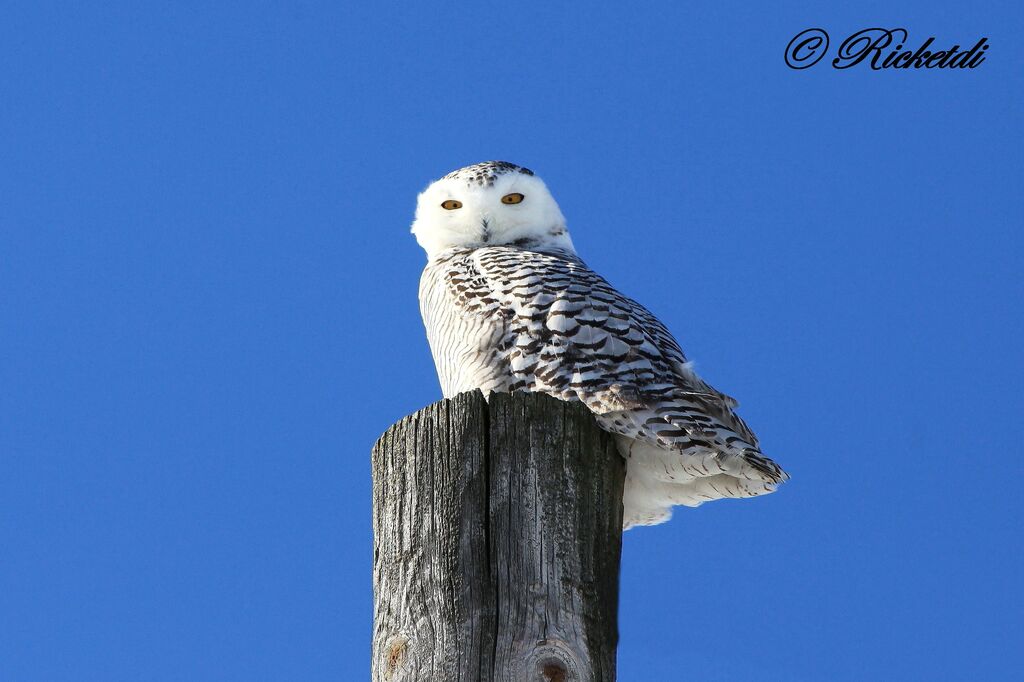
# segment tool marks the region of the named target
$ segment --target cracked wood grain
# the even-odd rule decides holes
[[[607,682],[614,681],[624,466],[611,437],[599,429],[586,407],[537,394],[492,394],[488,403],[478,391],[435,403],[391,426],[372,451],[375,603],[372,661],[373,682],[510,682],[514,681]]]

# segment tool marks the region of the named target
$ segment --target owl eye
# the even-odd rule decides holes
[[[524,199],[524,195],[520,193],[511,193],[502,197],[501,201],[505,204],[516,204],[521,203]]]
[[[441,205],[443,209],[449,210],[453,210],[461,208],[463,204],[459,201],[451,199],[444,201]]]

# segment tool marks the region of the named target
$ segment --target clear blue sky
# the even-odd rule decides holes
[[[621,680],[1002,680],[1024,669],[1022,561],[1022,245],[1024,13],[1012,2],[763,3],[717,1],[560,7],[534,2],[419,7],[370,3],[10,3],[0,23],[0,678],[7,680],[343,680],[367,677],[372,604],[369,449],[388,424],[440,397],[417,307],[415,290],[425,257],[408,232],[416,195],[430,180],[456,167],[496,157],[527,165],[543,176],[560,202],[582,256],[620,289],[645,303],[668,324],[707,379],[743,402],[741,413],[794,478],[775,496],[679,511],[671,524],[626,534],[622,574],[620,676]],[[789,38],[811,25],[829,29],[834,44],[861,27],[904,26],[915,45],[932,35],[945,46],[989,37],[988,61],[971,71],[790,70],[782,59]]]

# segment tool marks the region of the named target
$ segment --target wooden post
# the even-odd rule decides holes
[[[615,675],[624,464],[610,435],[600,430],[585,407],[537,394],[492,394],[488,403],[477,390],[429,406],[391,426],[372,449],[375,601],[372,665],[373,682],[613,682]]]

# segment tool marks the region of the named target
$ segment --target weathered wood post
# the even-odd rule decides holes
[[[478,390],[441,401],[397,422],[380,438],[373,450],[374,579],[375,603],[372,663],[373,682],[524,682],[613,682],[615,671],[624,466],[611,437],[599,429],[586,408],[537,394],[492,394],[488,404]]]

